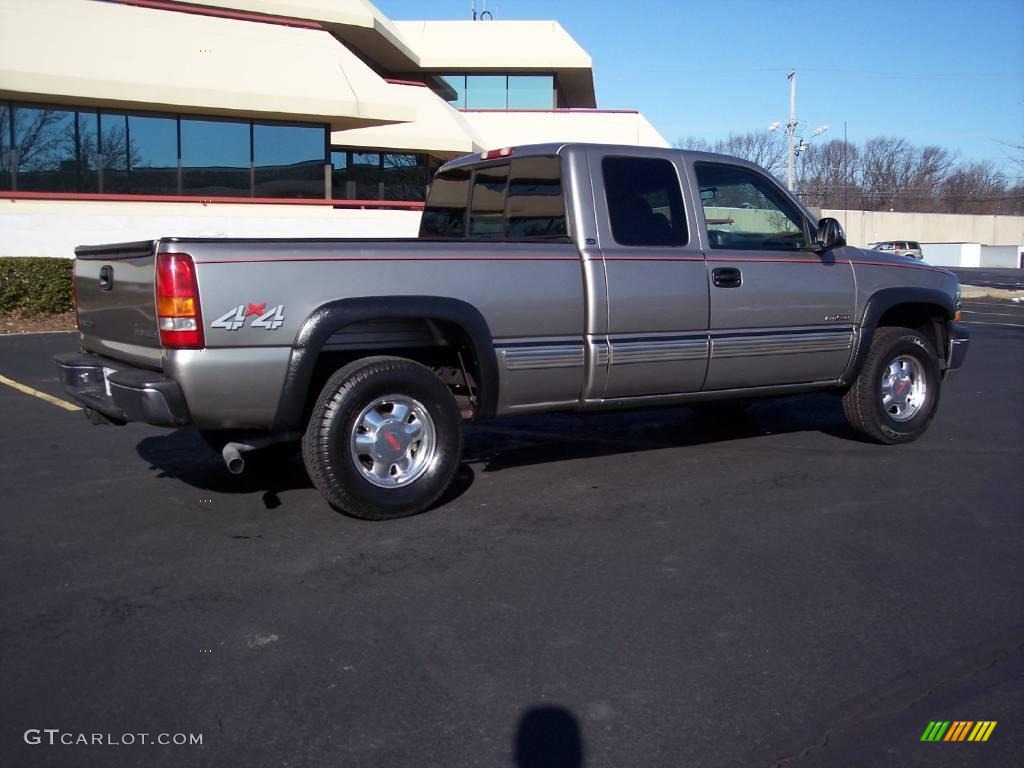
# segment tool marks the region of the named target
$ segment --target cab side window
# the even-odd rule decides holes
[[[763,175],[741,167],[711,163],[696,163],[695,166],[710,247],[746,250],[800,250],[808,247],[810,239],[805,218],[798,209],[773,182]]]
[[[568,236],[564,197],[561,181],[561,169],[559,157],[538,156],[512,159],[507,199],[507,237],[513,240],[562,239]]]
[[[688,236],[679,181],[674,165],[666,160],[657,158],[607,157],[602,160],[602,171],[613,238],[618,244],[628,246],[681,246],[687,242]]]

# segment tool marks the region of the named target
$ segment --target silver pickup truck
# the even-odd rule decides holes
[[[908,258],[848,247],[838,220],[817,218],[758,166],[727,156],[687,151],[603,145],[566,144],[517,147],[465,157],[445,164],[432,182],[417,239],[210,239],[165,237],[160,240],[76,248],[75,281],[82,352],[56,358],[64,386],[95,423],[133,421],[198,430],[223,453],[229,471],[242,471],[244,452],[276,443],[299,441],[310,478],[331,505],[358,518],[379,519],[415,514],[433,504],[449,485],[461,458],[463,421],[543,411],[612,409],[750,398],[822,390],[839,394],[852,427],[880,443],[905,443],[921,435],[935,414],[941,386],[964,363],[969,337],[959,320],[960,287],[954,274]]]

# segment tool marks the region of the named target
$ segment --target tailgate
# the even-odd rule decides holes
[[[95,246],[81,246],[75,249],[76,258],[74,276],[79,324],[83,337],[83,346],[94,351],[106,353],[118,349],[120,358],[154,360],[153,350],[160,349],[155,302],[155,254],[158,240]]]

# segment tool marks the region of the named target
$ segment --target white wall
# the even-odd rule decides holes
[[[933,265],[938,266],[967,267],[981,267],[981,245],[977,243],[930,243],[922,242],[921,247],[924,260]]]
[[[464,118],[475,132],[478,141],[484,148],[491,149],[535,143],[564,142],[586,142],[668,147],[668,143],[642,114],[626,111],[579,110],[546,112],[525,110],[506,112],[463,112]]]
[[[938,266],[995,268],[1016,268],[1024,266],[1024,246],[993,246],[976,243],[927,243],[921,242],[923,258],[931,264]]]
[[[151,203],[12,200],[0,199],[0,256],[33,256],[72,257],[74,246],[149,239],[168,236],[252,237],[414,237],[418,232],[420,211],[337,209],[327,206],[201,203]]]
[[[983,246],[981,248],[980,263],[981,267],[1000,268],[1013,268],[1024,267],[1024,246]]]
[[[822,215],[835,217],[844,225],[848,242],[852,245],[864,247],[870,243],[891,240],[913,240],[932,243],[953,243],[970,242],[988,245],[1024,245],[1024,216],[971,215],[829,210],[822,210]]]
[[[0,199],[0,256],[72,256],[75,245],[114,242],[172,236],[289,237],[411,237],[417,234],[420,216],[419,211],[336,209],[329,206],[218,203],[73,201],[18,200]],[[916,239],[923,244],[925,258],[932,263],[953,266],[1019,267],[1024,235],[1015,241],[1013,233],[1024,234],[1024,217],[962,216],[831,211],[821,212],[844,221],[844,212],[849,214],[848,240],[853,246],[888,239]],[[992,220],[997,218],[994,237],[1001,242],[961,237],[943,238],[944,243],[935,243],[938,238],[916,235],[912,229],[900,223],[899,217],[922,217],[925,232],[971,232],[980,226],[993,227]],[[860,224],[880,216],[887,221],[868,225],[876,236],[867,240]],[[929,227],[928,217],[942,217],[941,228]]]

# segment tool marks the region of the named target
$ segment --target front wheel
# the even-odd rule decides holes
[[[880,443],[895,444],[913,441],[926,431],[935,413],[939,400],[941,381],[937,359],[928,341],[918,332],[908,328],[885,327],[877,329],[859,375],[843,398],[844,412],[852,428]]]
[[[448,387],[430,370],[414,361],[392,357],[377,357],[356,361],[334,373],[325,385],[314,408],[302,442],[303,458],[313,483],[332,506],[354,517],[372,521],[410,516],[426,509],[447,489],[459,465],[462,447],[462,418],[457,402]]]

